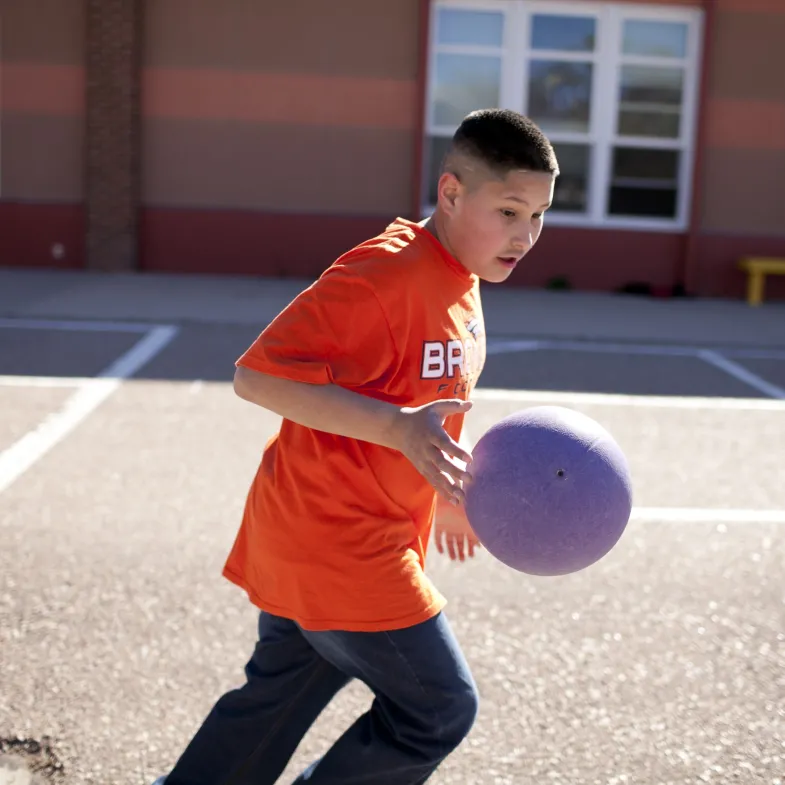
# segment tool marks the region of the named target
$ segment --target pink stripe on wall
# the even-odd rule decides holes
[[[66,65],[10,64],[0,63],[0,110],[11,113],[62,116],[83,115],[85,107],[85,73],[83,67]]]
[[[785,2],[782,0],[716,0],[719,11],[734,11],[742,13],[768,13],[781,15],[785,15]]]
[[[254,73],[205,69],[159,69],[145,69],[143,80],[143,113],[148,116],[184,119],[217,119],[264,123],[281,123],[299,125],[377,127],[408,130],[413,129],[416,121],[416,86],[414,81],[355,77],[328,77],[285,74]]]
[[[708,125],[707,146],[717,148],[730,148],[780,150],[785,149],[785,102],[779,103],[760,101],[724,99],[710,99],[707,108],[707,121]]]

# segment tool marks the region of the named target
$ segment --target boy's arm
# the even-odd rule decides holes
[[[396,419],[401,411],[399,407],[355,393],[333,384],[309,384],[260,373],[239,365],[236,370],[234,378],[234,390],[238,396],[308,428],[366,441],[387,447],[396,448],[394,436]]]
[[[437,491],[450,501],[462,501],[463,494],[460,484],[465,478],[465,472],[446,458],[442,453],[465,462],[472,460],[470,454],[455,442],[442,427],[445,416],[469,411],[472,403],[458,400],[440,400],[418,408],[400,407],[353,392],[333,384],[310,384],[261,373],[238,365],[234,378],[234,389],[238,396],[303,426],[329,433],[369,442],[397,450],[404,454]]]

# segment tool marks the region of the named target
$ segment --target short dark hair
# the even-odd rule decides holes
[[[454,134],[445,162],[449,162],[452,154],[465,155],[481,161],[495,173],[504,177],[512,170],[525,170],[559,175],[559,166],[552,145],[540,128],[529,118],[515,111],[503,109],[484,109],[475,111],[466,116]]]

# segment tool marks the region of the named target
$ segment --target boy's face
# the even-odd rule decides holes
[[[475,181],[460,182],[453,174],[444,174],[439,183],[439,210],[442,215],[442,241],[451,253],[470,271],[485,281],[496,283],[504,282],[523,258],[534,246],[542,230],[544,213],[552,204],[555,175],[547,173],[522,171],[510,171],[503,180],[491,177],[477,177]]]

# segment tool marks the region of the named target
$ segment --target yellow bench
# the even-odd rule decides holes
[[[739,262],[739,267],[747,273],[747,303],[751,306],[759,306],[763,300],[764,284],[766,275],[785,275],[785,259],[764,257],[746,257]]]

